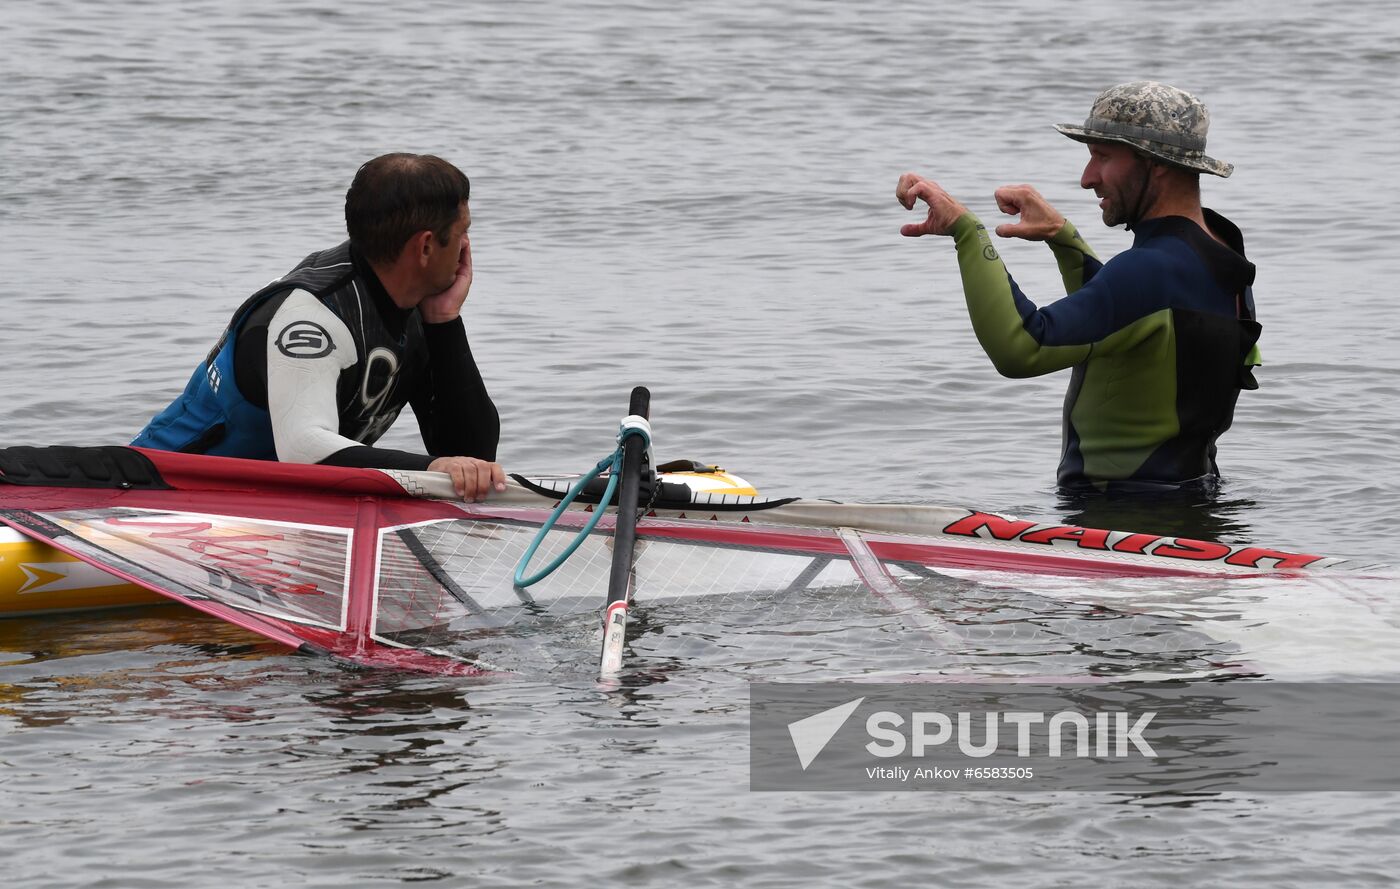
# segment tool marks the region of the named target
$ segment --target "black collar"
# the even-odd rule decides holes
[[[1245,258],[1242,234],[1237,226],[1221,215],[1210,209],[1202,209],[1205,220],[1212,231],[1224,240],[1223,244],[1193,221],[1181,216],[1158,217],[1139,223],[1134,230],[1134,247],[1144,246],[1150,240],[1161,237],[1175,237],[1185,241],[1206,264],[1222,287],[1232,292],[1237,292],[1252,285],[1255,277],[1255,266]]]
[[[364,283],[376,311],[387,329],[395,336],[401,337],[414,310],[401,308],[392,299],[370,264],[359,250],[351,244],[349,252],[356,274],[357,279]]]

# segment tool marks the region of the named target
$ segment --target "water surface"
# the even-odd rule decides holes
[[[771,492],[959,504],[1057,519],[1079,514],[1053,492],[1064,375],[1024,382],[999,379],[971,336],[949,243],[900,239],[894,179],[910,168],[935,177],[989,221],[996,185],[1030,181],[1075,221],[1103,256],[1127,247],[1128,235],[1099,226],[1093,196],[1076,187],[1085,152],[1049,125],[1082,119],[1097,91],[1125,79],[1160,78],[1200,93],[1214,113],[1209,152],[1238,166],[1231,180],[1204,182],[1206,202],[1241,225],[1253,260],[1266,363],[1220,447],[1225,490],[1205,512],[1109,515],[1128,528],[1198,521],[1219,537],[1392,562],[1400,399],[1393,216],[1400,7],[1387,1],[1334,6],[1296,3],[876,4],[420,3],[408,9],[361,2],[21,2],[0,22],[0,301],[0,444],[124,443],[174,395],[245,295],[342,236],[342,195],[357,164],[389,149],[439,152],[472,176],[476,280],[466,314],[474,350],[503,417],[502,459],[510,469],[582,470],[608,450],[631,385],[651,386],[658,455],[720,462]],[[899,615],[857,599],[646,611],[625,693],[602,694],[587,677],[596,632],[587,620],[550,629],[557,663],[525,662],[520,680],[480,682],[354,671],[303,658],[174,609],[0,624],[0,832],[13,885],[389,885],[406,882],[577,885],[580,872],[617,885],[874,886],[911,878],[938,885],[1390,885],[1397,866],[1392,795],[749,794],[746,682],[937,669],[954,676],[1204,673],[1239,663],[1270,679],[1394,677],[1396,614],[1389,584],[1315,581],[1208,589],[964,580],[924,592],[923,611],[957,629],[958,649],[937,645]],[[1043,302],[1059,292],[1052,260],[1041,245],[1011,242],[1001,249],[1026,292]],[[415,447],[411,420],[386,443]]]

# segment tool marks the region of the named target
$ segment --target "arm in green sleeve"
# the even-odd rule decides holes
[[[1058,232],[1047,242],[1057,262],[1064,285],[1066,294],[1075,292],[1084,286],[1103,265],[1073,224],[1067,220]]]
[[[1092,348],[1088,345],[1045,346],[1026,329],[1026,317],[1037,313],[1036,306],[1020,292],[1010,277],[985,228],[974,214],[966,213],[955,223],[952,231],[970,319],[979,342],[999,373],[1008,377],[1031,377],[1063,369],[1079,363],[1087,358]]]

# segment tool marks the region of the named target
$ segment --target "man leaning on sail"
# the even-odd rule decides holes
[[[345,466],[426,470],[449,473],[460,496],[473,500],[505,488],[502,468],[494,462],[499,435],[499,417],[472,357],[460,311],[472,284],[468,178],[450,163],[431,155],[391,154],[372,159],[359,169],[346,196],[345,212],[349,241],[307,257],[291,272],[254,294],[238,310],[181,395],[146,425],[132,445],[170,451]],[[373,447],[408,403],[413,408],[428,454]]]
[[[1209,120],[1204,105],[1192,95],[1158,82],[1134,82],[1110,88],[1098,97],[1085,124],[1057,126],[1064,135],[1087,144],[1090,156],[1079,183],[1098,194],[1105,225],[1125,225],[1136,234],[1133,248],[1102,264],[1075,228],[1030,185],[1011,185],[995,191],[998,208],[1021,219],[996,228],[997,235],[1047,242],[1056,259],[1068,296],[1039,308],[1023,294],[1008,273],[980,220],[934,182],[911,172],[900,177],[895,196],[907,210],[921,200],[928,206],[926,220],[902,227],[904,236],[951,235],[954,239],[969,314],[980,344],[1002,375],[1024,378],[1073,367],[1064,413],[1060,485],[1073,489],[1169,489],[1217,478],[1216,439],[1230,426],[1239,390],[1256,388],[1250,369],[1259,363],[1252,291],[1255,267],[1245,259],[1241,234],[1234,224],[1200,204],[1199,173],[1228,177],[1233,167],[1204,155]]]

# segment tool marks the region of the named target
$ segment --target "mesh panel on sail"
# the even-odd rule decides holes
[[[612,537],[595,532],[555,573],[525,590],[512,583],[514,568],[538,530],[535,526],[476,520],[446,520],[381,531],[375,636],[386,643],[424,647],[447,645],[464,635],[501,631],[523,620],[586,614],[595,617],[602,609],[612,558]],[[767,594],[859,584],[849,560],[835,556],[786,553],[743,546],[641,538],[635,548],[635,596],[644,605],[704,597],[718,604],[728,599],[752,600]],[[545,565],[574,538],[572,528],[549,533],[531,565]]]

